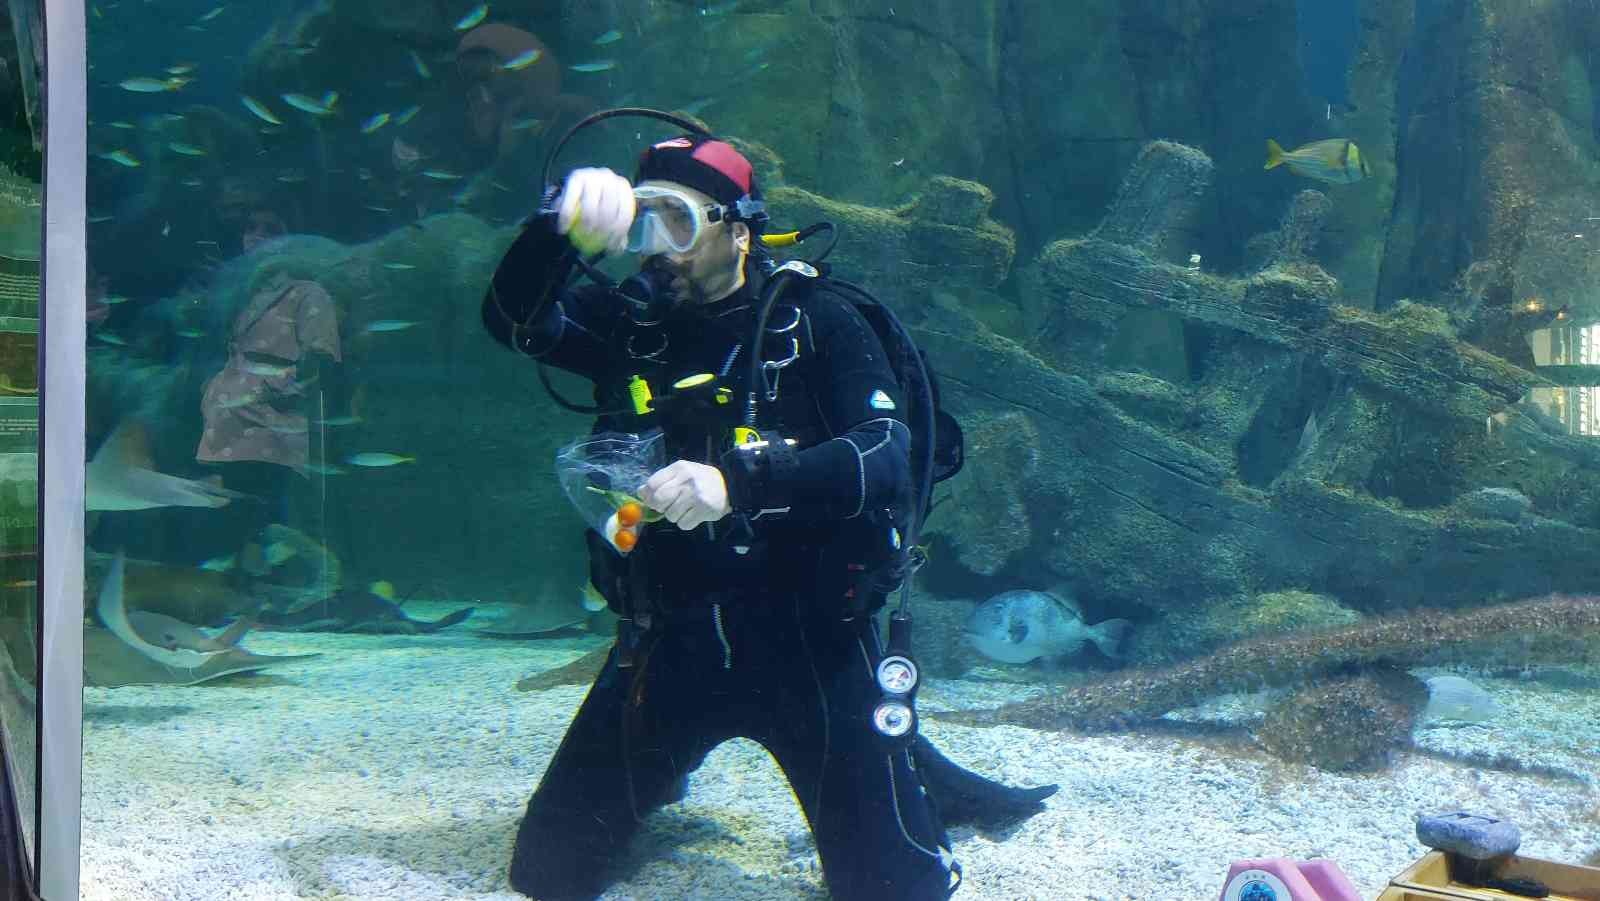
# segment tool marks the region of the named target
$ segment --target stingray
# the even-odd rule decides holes
[[[608,644],[587,653],[566,664],[525,677],[517,682],[515,686],[518,691],[540,691],[564,685],[590,685],[603,668],[609,656],[612,646]]]
[[[117,427],[88,462],[85,473],[86,511],[129,511],[171,506],[204,507],[216,508],[226,505],[230,500],[247,496],[205,481],[187,479],[162,473],[150,468],[148,446],[142,426],[126,421]]]
[[[472,630],[474,635],[505,639],[547,639],[586,636],[590,634],[584,627],[593,614],[577,606],[561,607],[541,604],[532,606],[516,606],[503,615],[487,622],[484,627]]]
[[[195,626],[173,617],[143,610],[129,610],[126,614],[127,620],[139,638],[152,645],[170,650],[187,649],[210,654],[221,653],[235,647],[254,623],[250,617],[242,617],[216,636],[212,636]]]
[[[149,659],[124,643],[108,630],[87,626],[84,635],[84,672],[86,686],[115,687],[134,685],[195,685],[235,673],[258,671],[274,665],[321,656],[317,654],[276,656],[258,655],[237,646],[210,657],[206,662],[192,670],[170,667]]]
[[[283,631],[357,632],[375,634],[430,634],[466,620],[474,612],[472,607],[463,608],[434,621],[417,620],[406,615],[397,604],[366,589],[345,589],[293,612],[261,611],[257,617],[262,627]]]
[[[107,687],[142,684],[193,685],[233,673],[262,669],[270,665],[319,655],[271,656],[255,655],[237,645],[251,625],[248,619],[239,621],[218,636],[210,636],[191,624],[164,615],[125,609],[123,590],[123,557],[119,552],[100,592],[97,611],[110,628],[86,627],[84,635],[84,667],[86,684]],[[184,661],[187,665],[174,665],[173,661]]]

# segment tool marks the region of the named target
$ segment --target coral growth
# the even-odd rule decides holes
[[[1256,732],[1258,742],[1271,753],[1286,761],[1307,763],[1329,771],[1369,771],[1385,767],[1396,749],[1409,745],[1412,729],[1428,698],[1427,688],[1419,679],[1396,667],[1383,667],[1371,672],[1313,682],[1273,706]]]
[[[1513,634],[1523,638],[1561,634],[1572,636],[1600,633],[1600,596],[1554,596],[1458,612],[1426,611],[1398,617],[1375,619],[1333,630],[1249,640],[1183,664],[1157,669],[1135,669],[1049,695],[992,710],[928,716],[975,725],[1013,724],[1043,729],[1113,730],[1132,726],[1212,695],[1294,684],[1357,664],[1406,663],[1425,654],[1435,660],[1451,650],[1466,658],[1475,645]]]

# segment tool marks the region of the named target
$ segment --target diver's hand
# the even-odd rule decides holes
[[[607,168],[580,168],[570,173],[557,201],[557,234],[566,234],[577,249],[587,255],[603,250],[619,252],[626,248],[628,233],[635,215],[635,203],[632,186],[626,178]]]
[[[655,472],[640,489],[639,498],[642,503],[662,513],[664,517],[686,532],[704,523],[719,520],[731,512],[726,484],[720,471],[713,466],[685,460],[679,460]]]

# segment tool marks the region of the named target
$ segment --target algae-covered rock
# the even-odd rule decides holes
[[[1531,513],[1533,504],[1530,499],[1515,489],[1500,487],[1490,487],[1475,490],[1464,495],[1456,501],[1455,508],[1462,514],[1471,518],[1498,520],[1512,523],[1519,522]]]
[[[1182,390],[1168,381],[1136,372],[1114,372],[1099,377],[1095,382],[1095,390],[1130,415],[1168,429],[1180,429],[1189,415],[1190,399]]]
[[[1234,642],[1280,634],[1345,626],[1359,622],[1362,614],[1343,605],[1335,597],[1298,590],[1289,590],[1231,597],[1195,608],[1171,611],[1159,621],[1136,631],[1130,646],[1130,657],[1146,665],[1166,663],[1199,655]]]
[[[841,202],[791,186],[776,186],[766,193],[775,220],[798,227],[818,221],[831,221],[839,230],[839,243],[828,261],[840,276],[867,286],[899,311],[917,306],[935,291],[954,292],[966,287],[992,289],[1008,276],[1015,251],[1014,234],[986,216],[993,195],[982,185],[940,176],[927,182],[916,199],[893,210]]]
[[[1332,205],[1326,194],[1318,190],[1306,189],[1297,193],[1291,202],[1280,227],[1276,249],[1277,261],[1281,264],[1311,262],[1322,236],[1324,221]]]
[[[1200,150],[1169,141],[1152,141],[1143,148],[1121,181],[1121,187],[1108,213],[1092,236],[1097,239],[1133,247],[1160,260],[1175,252],[1171,245],[1191,223],[1199,199],[1212,185],[1213,161]]]
[[[1600,203],[1600,155],[1596,155],[1594,89],[1600,74],[1592,49],[1600,39],[1600,17],[1589,3],[1526,4],[1517,0],[1486,0],[1466,5],[1417,5],[1418,21],[1401,87],[1410,104],[1400,110],[1399,152],[1404,160],[1425,156],[1395,197],[1380,290],[1382,305],[1403,297],[1455,298],[1466,306],[1469,339],[1519,365],[1531,365],[1526,333],[1542,324],[1519,312],[1532,297],[1551,313],[1565,306],[1579,322],[1600,317],[1600,261],[1589,242],[1575,237]]]
[[[1233,621],[1238,624],[1237,638],[1299,630],[1325,628],[1352,624],[1361,619],[1360,614],[1340,604],[1338,600],[1330,596],[1303,591],[1290,590],[1259,594],[1250,601]]]
[[[1301,192],[1284,216],[1267,266],[1243,278],[1223,277],[1157,259],[1143,249],[1151,240],[1116,241],[1153,201],[1144,187],[1169,183],[1184,191],[1208,170],[1169,148],[1145,155],[1096,236],[1055,242],[1024,268],[1023,347],[930,327],[920,335],[937,361],[953,361],[950,395],[981,409],[1025,409],[1041,430],[1042,472],[1058,475],[1053,484],[1036,485],[1025,500],[1030,509],[1060,511],[1053,529],[1015,559],[1037,561],[1057,576],[1092,586],[1105,608],[1178,610],[1286,584],[1335,595],[1364,611],[1411,603],[1471,603],[1549,588],[1579,589],[1600,570],[1600,563],[1554,550],[1567,540],[1592,541],[1585,522],[1452,521],[1435,513],[1471,487],[1485,466],[1505,466],[1505,453],[1488,460],[1482,447],[1483,428],[1542,380],[1461,339],[1443,310],[1407,303],[1380,314],[1341,305],[1339,283],[1308,256],[1327,205],[1320,192]],[[1550,435],[1542,451],[1575,460],[1584,453]],[[1150,229],[1170,233],[1173,221],[1151,215]],[[1170,392],[1125,372],[1172,384]],[[1028,375],[995,381],[991,372]]]
[[[1401,669],[1381,668],[1356,676],[1326,678],[1303,687],[1271,708],[1255,733],[1257,741],[1272,754],[1287,761],[1305,763],[1333,772],[1370,771],[1385,768],[1396,750],[1408,746],[1416,718],[1429,699],[1426,685]]]
[[[995,197],[989,188],[979,183],[938,174],[930,179],[923,191],[908,211],[910,218],[952,225],[980,228],[984,226]]]
[[[942,678],[959,678],[976,663],[982,658],[966,639],[966,624],[977,604],[973,601],[940,597],[919,589],[913,611],[914,648],[918,665],[927,675]],[[898,602],[897,595],[890,598],[881,615],[886,629],[888,617]]]
[[[1019,411],[1009,411],[996,415],[969,417],[964,424],[967,460],[962,471],[947,482],[949,496],[941,502],[937,516],[930,518],[929,533],[952,537],[961,564],[973,572],[990,576],[1033,541],[1031,518],[1024,501],[1040,462],[1039,431],[1027,415]]]

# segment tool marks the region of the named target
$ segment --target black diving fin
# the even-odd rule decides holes
[[[964,825],[993,829],[1015,825],[1044,809],[1043,801],[1058,792],[1060,786],[1051,784],[1030,788],[1017,788],[994,781],[962,767],[944,755],[925,736],[918,734],[910,750],[924,785],[937,804],[945,826]]]

